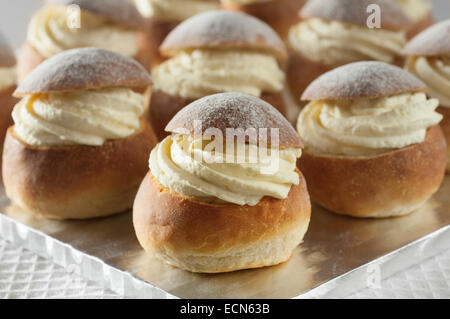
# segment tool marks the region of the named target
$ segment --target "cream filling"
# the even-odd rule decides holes
[[[274,56],[267,54],[242,50],[216,50],[198,49],[191,52],[182,52],[153,69],[152,75],[155,83],[155,87],[171,95],[185,98],[194,99],[212,94],[224,92],[238,92],[259,97],[264,92],[274,93],[279,92],[283,89],[285,76]]]
[[[1,92],[10,88],[16,85],[17,79],[17,74],[16,67],[14,66],[12,67],[0,67],[0,92]]]
[[[446,56],[436,57],[413,57],[408,60],[407,65],[407,69],[425,83],[428,87],[428,91],[429,95],[439,100],[441,106],[450,107],[450,55]]]
[[[135,3],[138,10],[143,16],[148,18],[151,17],[162,20],[177,21],[182,21],[199,13],[212,10],[220,10],[220,0],[134,0]]]
[[[299,176],[296,170],[296,163],[301,154],[301,149],[290,148],[271,153],[264,149],[262,154],[271,154],[267,156],[250,156],[249,147],[257,154],[261,150],[257,146],[241,145],[247,154],[243,156],[233,156],[231,161],[224,160],[226,156],[223,150],[230,146],[225,143],[219,147],[210,147],[213,142],[182,135],[168,137],[155,147],[150,156],[150,168],[153,175],[163,186],[182,195],[195,197],[205,201],[219,201],[237,204],[255,206],[264,196],[270,196],[279,199],[287,198],[292,185],[299,185]],[[279,163],[269,171],[264,170],[269,166],[273,166],[274,161]],[[234,149],[239,149],[236,144]]]
[[[101,17],[87,12],[81,11],[80,18],[80,28],[69,28],[72,17],[67,7],[55,5],[47,5],[37,12],[32,18],[28,28],[27,40],[43,57],[48,58],[63,51],[75,48],[84,47],[94,47],[109,50],[130,57],[136,56],[138,52],[136,41],[135,31],[112,23]]]
[[[297,25],[291,28],[289,35],[289,45],[297,52],[311,60],[332,66],[346,64],[352,62],[364,60],[375,60],[392,63],[396,57],[401,56],[402,49],[406,42],[405,32],[401,31],[393,31],[381,29],[371,29],[337,21],[328,21],[318,18],[313,18],[301,22]]]
[[[15,107],[12,115],[15,123],[14,130],[16,135],[25,143],[32,146],[85,145],[100,146],[107,140],[121,139],[131,135],[140,129],[140,119],[144,111],[144,97],[128,88],[112,88],[108,89],[54,93],[47,95],[30,95],[21,100]]]
[[[417,22],[425,18],[430,14],[432,6],[430,1],[428,0],[395,0],[396,3],[403,9],[406,14],[412,21]]]
[[[392,150],[423,142],[428,128],[437,124],[442,120],[442,116],[435,111],[439,103],[437,99],[427,99],[425,92],[412,94],[407,93],[394,96],[375,99],[360,99],[345,101],[313,101],[304,108],[299,117],[297,128],[306,145],[305,149],[312,154],[347,156],[374,156]]]

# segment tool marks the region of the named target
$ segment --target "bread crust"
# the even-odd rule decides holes
[[[284,43],[277,33],[268,25],[262,21],[244,13],[239,12],[219,11],[209,11],[194,16],[180,23],[166,38],[160,47],[160,51],[163,56],[170,57],[175,56],[179,51],[197,48],[223,48],[250,49],[269,52],[280,59],[287,59],[287,50]]]
[[[450,173],[450,108],[448,107],[441,106],[437,108],[437,112],[438,112],[443,115],[443,119],[440,123],[443,133],[447,143],[447,152],[446,150],[447,162],[446,171],[449,175]]]
[[[17,63],[18,83],[21,84],[35,68],[48,59],[42,56],[30,43],[26,42],[20,49]],[[143,66],[145,70],[150,70],[150,58],[145,51],[139,50],[138,54],[133,58]],[[137,38],[141,37],[142,32],[137,32]]]
[[[155,88],[152,93],[149,111],[148,114],[148,119],[152,126],[159,141],[171,134],[165,130],[166,126],[179,111],[186,106],[195,101],[195,99],[188,99],[176,96],[169,95],[169,94]],[[263,93],[260,98],[277,108],[284,116],[286,113],[286,105],[281,92],[279,93]]]
[[[435,21],[431,13],[428,15],[423,19],[413,24],[408,28],[405,30],[407,31],[406,36],[408,40],[412,39],[413,38],[417,35],[431,26],[435,23]]]
[[[448,19],[432,26],[420,33],[416,36],[408,43],[406,45],[403,51],[405,55],[416,56],[437,56],[450,53],[450,19]]]
[[[333,70],[342,65],[328,65],[308,59],[301,54],[291,49],[290,51],[288,62],[288,67],[286,72],[288,85],[290,91],[295,100],[298,102],[309,85],[321,75]],[[404,57],[397,57],[393,64],[402,68],[404,64]]]
[[[259,2],[247,4],[242,4],[224,1],[222,1],[222,8],[226,10],[238,12],[243,12],[256,17],[270,25],[281,37],[283,39],[287,38],[290,27],[295,24],[300,20],[299,13],[306,1],[307,0],[278,0],[276,1],[272,0],[267,2]]]
[[[437,191],[444,177],[446,164],[446,143],[441,129],[438,125],[429,129],[424,142],[374,157],[340,157],[322,156],[311,154],[305,151],[298,162],[298,166],[304,174],[307,181],[312,200],[331,211],[339,214],[362,218],[371,217],[385,217],[406,215],[419,206]]]
[[[10,88],[0,92],[0,148],[3,144],[7,130],[13,123],[11,115],[14,107],[19,100],[13,97],[12,95],[15,90],[15,85]],[[0,153],[1,154],[3,147],[1,148]]]
[[[3,179],[7,195],[19,206],[32,214],[54,219],[84,219],[105,216],[119,213],[131,208],[139,185],[148,170],[148,159],[151,149],[155,146],[156,142],[153,132],[146,121],[141,119],[141,129],[133,135],[123,139],[108,141],[103,146],[95,147],[82,145],[50,147],[34,147],[27,145],[18,139],[14,133],[14,127],[10,127],[7,133],[3,156]]]
[[[305,181],[300,172],[300,184],[292,188],[287,198],[282,200],[266,197],[255,206],[241,206],[233,204],[213,204],[182,196],[163,187],[149,171],[142,183],[134,204],[133,213],[133,221],[137,237],[144,248],[169,263],[180,268],[194,272],[212,273],[225,272],[275,265],[287,261],[295,248],[301,242],[309,223],[311,211],[311,207]]]
[[[402,8],[393,1],[389,0],[317,0],[313,1],[308,1],[300,12],[301,19],[316,18],[321,18],[327,20],[333,20],[360,25],[366,27],[369,14],[367,11],[370,5],[376,4],[381,8],[382,18],[382,27],[386,29],[399,30],[407,29],[411,26],[412,22],[404,12]]]
[[[180,22],[164,21],[150,18],[146,20],[145,29],[141,32],[138,33],[137,41],[139,50],[149,57],[151,67],[154,67],[163,62],[166,58],[161,55],[159,48],[162,43],[167,36]]]
[[[304,92],[301,99],[305,101],[324,100],[340,100],[364,98],[375,98],[399,94],[407,92],[425,92],[427,88],[425,84],[409,72],[398,67],[383,62],[373,61],[362,61],[348,64],[337,68],[322,75],[312,82]]]

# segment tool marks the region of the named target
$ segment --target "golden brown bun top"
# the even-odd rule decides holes
[[[134,28],[142,28],[145,22],[143,18],[133,4],[131,0],[45,0],[48,3],[58,4],[67,6],[72,5],[78,5],[83,10],[103,17],[111,21]]]
[[[324,74],[311,83],[303,94],[302,99],[307,101],[326,100],[340,100],[364,98],[375,98],[394,95],[407,92],[411,92],[426,91],[426,85],[410,73],[398,67],[382,62],[372,61],[370,62],[359,62],[351,63],[335,69]]]
[[[258,138],[267,141],[267,145],[272,145],[271,134],[271,129],[279,129],[279,148],[293,147],[302,148],[303,144],[295,130],[285,117],[272,106],[266,102],[258,98],[244,94],[231,92],[212,95],[202,98],[190,104],[177,113],[167,126],[165,131],[169,132],[188,135],[195,135],[200,129],[194,121],[201,121],[201,131],[203,135],[207,129],[215,128],[222,132],[225,140],[227,138],[235,140],[233,136],[227,136],[227,129],[242,129],[242,134],[237,133],[237,137],[242,136],[247,129],[255,129]],[[248,136],[246,136],[246,142],[250,142]],[[259,129],[267,129],[267,132],[261,131]]]
[[[372,4],[380,5],[381,11],[381,28],[397,30],[406,28],[412,23],[401,8],[392,0],[310,0],[304,6],[300,13],[301,18],[305,19],[314,17],[328,20],[332,20],[355,24],[363,26],[367,26],[367,19],[371,13],[367,13],[367,8]]]
[[[450,19],[436,24],[432,26],[420,33],[415,37],[405,46],[404,51],[405,55],[424,56],[436,56],[446,54],[450,54]]]
[[[16,60],[14,52],[11,47],[9,43],[4,35],[0,33],[0,67],[11,67],[15,65],[16,65]]]
[[[32,94],[81,90],[98,89],[112,87],[144,87],[150,85],[152,82],[151,78],[147,71],[135,60],[113,52],[101,49],[93,48],[79,48],[62,52],[48,59],[35,68],[19,86],[14,94],[17,97],[21,97],[27,94]]]
[[[167,37],[160,47],[161,53],[166,56],[175,56],[179,50],[202,48],[245,48],[256,49],[269,52],[280,58],[286,58],[287,54],[287,50],[283,42],[279,36],[269,25],[262,21],[245,13],[224,11],[209,11],[194,16],[186,20],[176,27]]]

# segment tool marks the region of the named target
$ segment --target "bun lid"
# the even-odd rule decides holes
[[[173,133],[189,135],[195,135],[199,129],[194,126],[196,121],[201,121],[202,126],[201,131],[203,135],[208,128],[216,128],[221,131],[225,140],[234,140],[233,136],[227,136],[227,129],[242,129],[240,135],[238,132],[237,136],[242,136],[247,129],[256,129],[258,141],[260,139],[267,141],[267,145],[272,145],[271,136],[271,129],[279,129],[279,147],[283,149],[289,147],[302,148],[303,144],[295,130],[289,122],[273,106],[258,98],[244,94],[232,92],[212,95],[202,98],[190,104],[177,113],[167,126],[165,131]],[[267,129],[267,132],[260,132],[259,129]],[[246,135],[246,142],[251,142]]]
[[[72,5],[78,5],[80,9],[91,13],[96,14],[116,23],[124,25],[133,28],[142,28],[145,23],[143,18],[134,5],[131,0],[46,0],[46,3],[63,5],[67,6]]]
[[[46,60],[33,70],[23,82],[19,86],[14,94],[17,98],[28,94],[32,94],[97,89],[112,87],[144,87],[150,85],[152,82],[151,78],[147,71],[135,60],[113,52],[101,49],[93,48],[80,48],[66,51],[65,51]]]
[[[382,62],[372,61],[374,62],[358,62],[345,65],[324,74],[311,83],[303,94],[302,99],[306,101],[327,100],[342,100],[364,98],[375,98],[394,95],[409,92],[415,92],[426,91],[426,85],[412,74],[398,67]]]
[[[311,0],[313,1],[308,1],[300,12],[300,16],[304,19],[311,18],[319,18],[338,21],[355,24],[362,26],[367,26],[367,20],[370,14],[367,12],[368,6],[374,4],[380,6],[381,10],[381,25],[383,29],[401,30],[411,25],[412,22],[401,8],[392,0]]]
[[[11,67],[16,65],[16,58],[14,52],[5,36],[1,33],[0,34],[0,67]]]
[[[173,30],[169,34],[162,44],[160,50],[162,54],[169,57],[175,55],[181,50],[201,48],[246,48],[262,50],[269,52],[282,59],[287,58],[287,50],[283,42],[277,33],[266,23],[254,17],[244,13],[224,11],[210,11],[193,16],[180,24]]]
[[[404,51],[404,55],[425,56],[436,56],[446,54],[450,54],[450,19],[436,24],[432,26],[420,33],[415,37],[405,46]]]

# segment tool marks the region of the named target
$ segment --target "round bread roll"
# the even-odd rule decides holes
[[[359,62],[338,68],[321,76],[308,87],[302,98],[312,102],[306,106],[299,118],[298,131],[304,136],[305,150],[297,165],[305,175],[312,200],[335,213],[357,217],[387,217],[404,215],[410,213],[433,195],[439,188],[444,176],[446,161],[446,143],[441,128],[436,123],[442,118],[434,110],[437,106],[437,101],[426,100],[424,93],[427,87],[411,74],[397,67],[379,62]],[[336,106],[334,115],[328,116],[328,108],[315,115],[315,119],[321,122],[326,133],[316,129],[307,122],[309,109],[316,104]],[[425,136],[416,142],[409,142],[403,147],[390,147],[389,137],[396,137],[420,136],[422,128]],[[409,102],[410,113],[394,110],[403,103],[395,104],[393,99],[400,98]],[[315,142],[322,141],[321,145],[311,145],[313,135],[305,136],[307,132],[316,136]],[[321,148],[331,142],[332,151],[327,152]],[[385,108],[376,112],[368,114],[372,108],[381,106]],[[347,112],[356,112],[353,123]],[[331,126],[330,121],[337,121],[339,127]],[[418,120],[412,125],[408,124],[410,118],[412,122],[416,116]],[[421,120],[426,121],[427,124],[419,124]],[[355,102],[362,101],[356,106],[352,106]],[[412,131],[405,131],[409,126]]]
[[[436,98],[440,100],[440,106],[437,111],[444,117],[440,125],[443,130],[448,146],[450,143],[450,72],[448,71],[450,68],[450,20],[446,20],[431,27],[420,33],[415,37],[405,46],[404,52],[407,57],[406,68],[424,82],[428,87],[428,94],[432,97]],[[447,173],[450,173],[450,146],[447,150]]]
[[[246,13],[256,17],[270,25],[284,39],[287,37],[290,27],[299,21],[299,17],[298,13],[302,7],[306,2],[306,0],[289,0],[249,1],[221,0],[222,8],[226,10]]]
[[[119,213],[131,208],[139,185],[147,171],[148,153],[157,142],[153,131],[145,120],[143,114],[136,113],[136,121],[140,124],[131,132],[126,134],[121,138],[104,138],[103,143],[89,143],[77,140],[83,133],[103,137],[101,127],[109,128],[109,114],[103,113],[104,117],[96,130],[84,128],[76,131],[70,121],[79,121],[92,122],[86,115],[97,121],[93,116],[97,111],[96,102],[88,98],[80,100],[68,100],[74,96],[79,98],[92,94],[101,94],[100,103],[123,102],[115,99],[114,90],[125,90],[125,94],[140,96],[132,91],[149,86],[152,82],[146,70],[136,61],[109,51],[92,48],[85,48],[66,51],[47,60],[37,67],[17,89],[14,96],[23,97],[23,101],[18,104],[16,125],[8,129],[4,148],[2,172],[6,192],[9,198],[19,206],[32,214],[55,219],[81,219],[99,217]],[[28,128],[29,123],[22,118],[20,104],[27,103],[34,108],[37,99],[41,105],[46,103],[52,108],[52,101],[62,99],[70,102],[72,109],[66,110],[64,105],[54,106],[61,111],[55,111],[41,119],[40,125],[27,130],[25,136],[22,127]],[[142,95],[139,99],[143,113],[145,99]],[[49,136],[58,135],[59,142],[54,142]],[[114,115],[115,105],[106,105]],[[35,108],[33,112],[43,112],[40,108]],[[34,138],[22,139],[30,134]],[[50,114],[59,114],[56,118]],[[19,122],[21,129],[16,128]],[[66,142],[70,137],[75,139]],[[35,139],[41,142],[32,143]],[[65,120],[66,116],[73,120]]]
[[[224,92],[235,91],[259,97],[276,107],[282,114],[286,115],[286,104],[283,94],[285,75],[280,64],[287,56],[287,51],[283,42],[276,32],[263,22],[247,14],[223,11],[209,11],[188,19],[176,27],[167,37],[161,45],[161,53],[170,59],[153,69],[154,85],[149,113],[149,119],[160,141],[169,134],[163,129],[176,113],[183,107],[203,96]]]
[[[110,26],[118,26],[125,30],[133,30],[135,34],[135,40],[136,52],[131,57],[143,65],[146,69],[150,69],[150,59],[144,50],[139,47],[139,39],[146,25],[145,21],[135,7],[130,1],[116,0],[46,0],[46,7],[57,6],[65,6],[69,11],[69,6],[73,5],[77,6],[81,9],[80,24],[79,30],[83,30],[83,28],[91,28],[96,24],[91,21],[85,20],[82,14],[89,14],[91,19],[95,17],[102,19],[108,22]],[[30,72],[49,57],[40,52],[28,38],[20,50],[18,58],[18,78],[20,83],[27,77]],[[65,49],[76,49],[78,46],[73,47],[73,40],[62,39],[60,34],[53,35],[51,27],[47,35],[42,35],[37,41],[46,42],[52,42],[54,47],[59,47],[70,46]],[[107,34],[106,35],[104,29],[101,36],[103,40],[109,38],[118,40],[120,39]],[[36,16],[43,13],[37,12],[33,18],[38,23],[47,23],[41,17],[38,22]],[[72,32],[72,37],[83,37],[83,34],[76,30]],[[78,45],[81,47],[97,47],[95,43],[87,42],[89,45]],[[28,37],[30,36],[31,29],[38,29],[35,25],[29,26]],[[101,48],[115,51],[114,47],[108,48],[103,44],[99,47]],[[119,44],[114,42],[113,47]],[[84,43],[81,40],[77,43]],[[45,7],[40,10],[45,10]]]
[[[299,100],[302,94],[311,82],[321,75],[337,67],[353,62],[371,60],[376,60],[393,64],[399,66],[403,66],[404,60],[401,50],[406,42],[406,34],[404,30],[411,26],[411,21],[400,7],[391,0],[318,0],[307,2],[300,12],[301,22],[290,29],[288,40],[290,51],[287,72],[288,85],[294,99]],[[367,24],[370,13],[367,10],[370,5],[378,5],[381,9],[381,29],[376,28],[370,29]]]
[[[12,95],[16,88],[17,75],[16,72],[16,59],[14,53],[5,37],[0,32],[0,106],[1,104],[0,113],[0,147],[2,149],[7,129],[12,123],[11,113],[15,104],[16,104],[18,100],[12,96]]]
[[[135,201],[133,211],[133,222],[137,237],[144,249],[172,265],[192,272],[209,273],[227,272],[274,265],[287,261],[291,256],[294,250],[301,242],[309,224],[311,209],[308,193],[303,175],[295,167],[295,158],[292,163],[292,173],[298,174],[299,180],[287,188],[286,196],[279,198],[261,195],[261,199],[251,204],[240,204],[209,197],[190,196],[163,185],[156,170],[151,169],[142,184]],[[183,138],[199,137],[212,128],[221,132],[224,144],[234,139],[226,134],[227,129],[242,129],[242,133],[248,129],[256,129],[259,141],[266,140],[267,145],[275,147],[276,141],[258,129],[279,129],[279,150],[301,149],[302,143],[292,127],[283,116],[268,104],[257,98],[237,93],[225,93],[209,96],[196,101],[182,109],[167,126],[167,130],[173,133],[173,137],[167,137],[165,141]],[[196,128],[195,121],[202,121],[201,129]],[[154,154],[157,149],[152,152],[150,163],[151,168]],[[244,136],[236,133],[237,138],[243,140]],[[254,184],[261,177],[256,174]],[[183,183],[181,179],[173,181]],[[235,189],[229,184],[230,190]],[[251,140],[245,139],[251,144]]]

